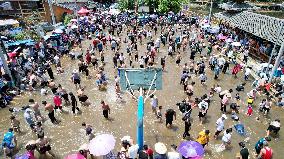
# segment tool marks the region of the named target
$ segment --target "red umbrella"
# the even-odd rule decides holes
[[[83,7],[78,11],[78,14],[86,14],[90,12],[90,11]]]

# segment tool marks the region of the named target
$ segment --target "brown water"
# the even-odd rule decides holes
[[[89,97],[91,104],[89,107],[79,107],[84,112],[80,115],[72,115],[70,106],[64,107],[69,113],[56,114],[56,117],[62,121],[59,125],[53,125],[48,119],[44,124],[45,133],[47,137],[51,138],[51,145],[53,150],[58,156],[58,158],[62,158],[66,155],[77,151],[80,145],[88,142],[84,131],[81,126],[82,121],[92,125],[95,133],[109,133],[114,135],[117,141],[116,150],[120,148],[119,142],[122,137],[128,135],[135,139],[136,133],[136,113],[137,109],[136,102],[132,100],[126,92],[122,96],[125,102],[117,101],[114,89],[114,76],[116,72],[113,68],[112,58],[113,52],[106,50],[105,57],[106,64],[105,68],[108,78],[110,78],[107,91],[99,91],[95,84],[95,72],[90,67],[92,79],[82,78],[82,85],[86,87],[85,92]],[[155,122],[156,118],[152,112],[149,100],[146,102],[144,123],[145,137],[145,143],[152,147],[157,142],[163,142],[168,145],[174,144],[178,145],[182,140],[182,135],[184,128],[181,114],[177,109],[176,104],[185,98],[182,87],[179,83],[181,68],[176,66],[175,59],[168,58],[166,62],[166,70],[163,74],[163,90],[156,93],[159,100],[159,105],[163,105],[163,115],[166,109],[171,108],[177,111],[177,120],[174,121],[173,129],[169,129],[165,127],[165,122],[161,123]],[[247,145],[250,151],[251,156],[253,159],[254,145],[258,139],[265,136],[265,131],[269,122],[277,117],[284,122],[283,110],[279,108],[273,107],[267,119],[257,112],[255,107],[254,113],[250,118],[245,115],[246,109],[246,105],[241,105],[241,112],[239,116],[246,129],[250,139]],[[215,131],[215,122],[221,115],[220,111],[219,96],[215,95],[209,109],[207,117],[208,119],[203,125],[199,125],[198,116],[198,108],[194,109],[192,114],[193,122],[192,128],[190,132],[192,138],[195,139],[200,131],[204,129],[209,129],[213,135]],[[218,83],[224,89],[234,88],[243,81],[242,73],[238,75],[239,77],[235,78],[228,74],[221,74],[219,80],[211,80],[212,76],[212,71],[206,70],[208,78],[207,86],[202,86],[196,76],[192,79],[196,79],[195,92],[195,96],[199,97],[204,94],[209,92],[210,87]],[[217,152],[222,140],[214,140],[212,136],[206,151],[205,159],[216,158],[228,159],[235,158],[236,153],[240,150],[237,143],[244,140],[245,137],[242,137],[233,130],[232,141],[232,149],[221,152]],[[63,74],[55,75],[56,83],[75,93],[76,89],[69,79],[73,69],[77,67],[77,61],[72,61],[66,57],[62,57],[62,64],[65,71]],[[12,106],[16,107],[20,107],[28,104],[28,99],[33,98],[41,104],[42,99],[52,103],[52,96],[50,92],[48,96],[41,97],[37,90],[33,93],[28,92],[21,96],[19,96],[12,102]],[[19,113],[17,117],[21,122],[21,128],[24,133],[17,135],[20,152],[24,152],[24,146],[28,140],[36,139],[36,135],[34,135],[28,127],[23,118],[23,113]],[[281,159],[282,152],[284,144],[282,138],[284,131],[281,130],[279,138],[273,139],[270,143],[274,151],[275,159]],[[1,138],[10,125],[8,108],[0,110],[1,121],[0,124]],[[100,105],[100,100],[104,100],[111,106],[111,121],[107,121],[103,117]],[[246,94],[250,89],[250,81],[246,86],[245,92],[240,93],[242,100],[246,101]],[[158,63],[161,57],[167,54],[167,47],[161,46]],[[226,129],[237,123],[229,118],[224,125]],[[139,56],[143,54],[146,47],[145,40],[142,46],[138,45]],[[183,54],[182,65],[189,60],[189,50]],[[86,40],[83,49],[85,51],[90,41]],[[43,106],[40,111],[48,118]],[[120,51],[125,53],[125,43]],[[258,96],[257,104],[263,98]],[[260,121],[255,120],[259,115]],[[134,62],[135,66],[138,67],[138,63]],[[233,97],[236,93],[234,90]],[[127,59],[127,65],[129,64]]]

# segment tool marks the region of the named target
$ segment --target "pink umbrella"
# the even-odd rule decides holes
[[[86,159],[84,156],[79,153],[75,153],[77,154],[72,154],[65,157],[64,159]]]
[[[222,40],[226,40],[228,38],[225,36],[220,36],[219,39]]]
[[[82,15],[89,13],[90,11],[83,7],[78,11],[78,14],[84,14]]]

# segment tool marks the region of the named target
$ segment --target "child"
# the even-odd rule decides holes
[[[21,133],[20,128],[20,121],[15,118],[15,116],[12,116],[10,117],[11,121],[11,125],[13,129],[14,133],[15,132]]]
[[[235,98],[237,105],[240,105],[240,97],[239,93],[236,93]]]
[[[37,122],[36,125],[35,130],[38,137],[40,136],[44,136],[44,130],[42,126],[42,123],[41,122]]]
[[[253,112],[252,106],[250,105],[248,106],[247,115],[250,116],[251,116]]]
[[[160,124],[162,121],[162,111],[161,113],[162,109],[162,106],[159,106],[157,112],[156,113],[157,119],[159,119]]]

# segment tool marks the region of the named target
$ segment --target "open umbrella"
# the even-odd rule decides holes
[[[73,22],[77,22],[77,19],[72,19],[69,21]]]
[[[28,154],[25,154],[17,156],[16,155],[15,159],[29,159],[29,158]]]
[[[77,29],[79,27],[77,25],[73,25],[72,24],[71,29]]]
[[[155,151],[159,154],[166,154],[167,150],[167,148],[164,143],[159,142],[154,145]]]
[[[186,158],[195,158],[202,157],[204,154],[204,150],[203,146],[199,143],[195,141],[185,141],[181,142],[181,143],[178,148],[178,152],[183,156]]]
[[[228,43],[232,43],[233,41],[233,39],[231,38],[229,38],[225,41]]]
[[[222,40],[226,40],[228,38],[225,36],[220,36],[219,39]]]
[[[232,46],[241,46],[241,43],[239,42],[234,42],[233,41]]]
[[[63,30],[61,29],[56,29],[52,32],[59,34],[62,34],[63,32]]]
[[[89,144],[89,148],[90,154],[93,154],[95,156],[100,156],[108,154],[110,151],[114,149],[115,145],[115,139],[113,135],[107,134],[100,134],[102,135],[98,135],[93,139],[91,140]]]
[[[84,14],[82,15],[89,13],[90,11],[83,7],[76,13],[80,14]]]
[[[66,156],[64,159],[86,159],[84,156],[79,153],[75,153],[77,154],[71,154]]]

